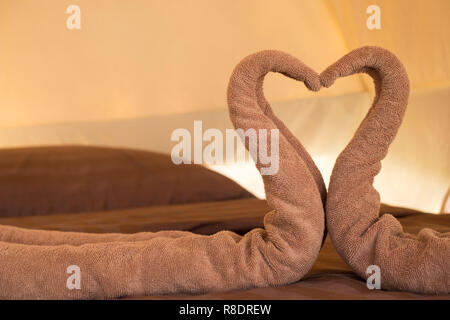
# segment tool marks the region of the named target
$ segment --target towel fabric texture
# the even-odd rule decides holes
[[[367,73],[374,79],[376,94],[372,106],[351,140],[336,161],[329,184],[326,209],[327,225],[333,244],[340,255],[353,269],[357,274],[364,278],[368,277],[367,268],[373,264],[379,267],[381,278],[381,287],[385,289],[437,294],[450,292],[450,233],[440,233],[425,227],[416,235],[404,233],[401,224],[390,214],[379,216],[380,196],[373,186],[374,178],[381,169],[381,160],[385,157],[402,121],[407,105],[409,93],[409,81],[405,69],[396,56],[384,49],[376,47],[364,47],[351,52],[326,69],[319,77],[324,88],[331,86],[336,79],[358,73]]]

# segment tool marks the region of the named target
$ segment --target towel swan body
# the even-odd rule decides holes
[[[420,293],[436,294],[450,292],[450,232],[442,233],[426,228],[422,229],[416,236],[404,233],[401,225],[392,215],[386,214],[379,216],[380,196],[373,186],[373,179],[381,169],[381,160],[385,157],[402,121],[407,105],[409,93],[409,82],[407,74],[403,66],[396,56],[384,49],[377,47],[364,47],[351,52],[326,69],[320,76],[322,85],[329,88],[337,78],[359,73],[367,73],[374,79],[376,94],[372,106],[349,143],[339,156],[335,164],[330,180],[326,205],[327,227],[334,246],[346,263],[350,265],[357,274],[364,278],[368,277],[366,271],[369,266],[374,265],[380,267],[381,285],[383,289],[410,291]]]

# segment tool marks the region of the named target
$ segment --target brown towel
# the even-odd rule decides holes
[[[394,138],[401,123],[407,104],[409,92],[409,81],[406,71],[398,59],[389,51],[375,47],[364,47],[353,51],[336,62],[320,75],[322,85],[329,88],[337,78],[359,73],[367,73],[374,79],[376,95],[371,108],[350,142],[337,159],[331,176],[326,207],[327,225],[334,246],[344,260],[363,278],[367,278],[366,270],[369,265],[377,265],[380,269],[382,288],[393,290],[403,290],[421,293],[450,293],[450,233],[440,233],[424,227],[416,236],[404,233],[401,224],[390,214],[379,216],[380,196],[373,186],[374,178],[381,168],[381,160],[386,156],[389,146]]]
[[[197,235],[189,232],[175,231],[166,231],[128,235],[118,234],[90,234],[67,232],[28,230],[14,227],[0,226],[0,298],[85,299],[173,293],[199,293],[286,284],[301,279],[313,265],[321,246],[324,232],[324,215],[325,187],[319,172],[303,147],[273,114],[262,93],[262,82],[265,74],[271,71],[280,72],[305,83],[310,89],[317,90],[321,87],[318,75],[295,58],[281,52],[265,51],[245,58],[235,69],[229,84],[228,97],[231,117],[236,128],[249,129],[280,129],[279,140],[279,169],[276,174],[263,176],[268,204],[274,209],[265,216],[264,223],[265,229],[254,229],[243,236],[227,231],[222,231],[210,236]],[[70,290],[66,287],[67,268],[72,265],[79,266],[81,273],[81,288]],[[268,150],[270,150],[270,134],[268,134]],[[258,162],[259,171],[265,166]]]

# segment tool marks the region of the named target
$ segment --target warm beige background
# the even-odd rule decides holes
[[[346,43],[351,50],[363,45],[376,45],[386,47],[400,57],[410,76],[412,90],[423,88],[450,86],[450,21],[449,17],[450,9],[450,1],[446,0],[328,0],[333,16],[337,19],[344,35]],[[366,8],[373,4],[379,5],[381,12],[382,25],[380,30],[369,30],[366,26],[367,17]]]
[[[220,1],[202,0],[151,1],[95,0],[62,1],[58,0],[1,0],[0,5],[0,77],[1,107],[0,126],[4,127],[78,120],[99,120],[178,113],[189,111],[225,108],[225,95],[228,78],[234,66],[246,55],[262,49],[279,49],[300,57],[315,69],[320,70],[346,51],[345,43],[333,19],[329,18],[327,5],[323,1],[273,0]],[[290,100],[312,95],[307,90],[279,76],[269,84],[268,96],[274,101]],[[67,30],[66,25],[66,7],[76,3],[81,9],[81,30]],[[362,90],[361,80],[355,78],[344,81],[330,91],[319,94],[333,94]]]
[[[192,128],[193,120],[203,120],[205,128],[230,128],[226,107],[225,93],[229,75],[238,61],[246,55],[262,49],[280,49],[295,55],[319,72],[351,49],[364,45],[379,45],[393,51],[404,63],[409,73],[412,87],[411,97],[404,123],[375,181],[383,201],[433,212],[442,210],[444,197],[450,186],[450,25],[450,1],[446,0],[263,0],[228,1],[222,0],[131,1],[109,0],[0,0],[0,147],[72,143],[131,147],[169,152],[174,145],[169,134],[178,127]],[[370,105],[372,97],[370,79],[362,75],[340,80],[331,88],[317,93],[308,92],[302,85],[278,75],[269,75],[265,87],[266,93],[278,113],[311,152],[327,180],[337,155],[347,142]],[[261,195],[262,185],[257,173],[244,163],[233,166],[213,166]],[[67,30],[66,25],[66,7],[75,3],[81,7],[81,30]],[[366,7],[375,3],[381,7],[381,30],[368,30],[366,26]]]

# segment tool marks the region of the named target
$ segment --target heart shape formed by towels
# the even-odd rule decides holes
[[[93,234],[32,230],[0,226],[0,298],[111,298],[130,295],[145,295],[171,293],[197,293],[286,284],[300,279],[309,271],[319,252],[324,234],[324,203],[326,202],[327,224],[331,238],[339,254],[363,278],[368,265],[376,264],[380,267],[383,288],[437,293],[449,291],[449,267],[450,234],[442,234],[426,229],[416,237],[403,233],[400,224],[389,214],[378,218],[379,197],[372,185],[374,177],[380,169],[380,163],[397,131],[404,113],[409,92],[408,79],[404,68],[395,56],[382,48],[366,47],[352,51],[319,75],[296,58],[279,51],[264,51],[251,55],[238,64],[231,77],[228,90],[228,101],[231,119],[236,129],[279,129],[279,169],[276,174],[263,176],[268,204],[274,209],[264,217],[264,229],[255,229],[242,236],[224,230],[208,237],[180,231],[165,231],[130,235],[114,234]],[[262,92],[263,77],[271,70],[303,82],[310,89],[316,91],[322,86],[330,86],[336,78],[359,72],[368,72],[375,80],[377,94],[372,107],[353,138],[337,160],[330,182],[328,197],[320,172],[302,145],[273,113]],[[68,290],[66,268],[73,264],[80,267],[83,279],[79,290]],[[257,162],[260,171],[264,166]]]
[[[362,47],[351,52],[336,62],[319,75],[303,65],[304,70],[299,70],[291,57],[277,51],[265,51],[249,57],[241,63],[238,75],[234,74],[229,84],[238,94],[229,95],[230,112],[235,127],[250,126],[259,115],[252,112],[251,102],[243,98],[256,90],[258,103],[289,140],[297,141],[280,121],[274,116],[262,93],[262,80],[267,71],[276,71],[298,80],[304,81],[308,88],[317,92],[321,86],[330,87],[337,78],[360,73],[367,73],[374,79],[376,94],[372,106],[350,142],[337,159],[330,181],[326,203],[326,215],[327,227],[333,244],[340,255],[362,278],[368,278],[367,267],[375,265],[380,268],[382,288],[393,290],[403,290],[421,293],[450,293],[450,232],[442,234],[425,228],[416,236],[404,233],[400,224],[392,215],[386,214],[379,218],[380,200],[379,195],[373,186],[373,179],[381,168],[381,160],[386,156],[388,149],[396,134],[403,118],[409,97],[409,82],[407,74],[403,66],[396,56],[387,50],[377,47]],[[244,105],[248,111],[243,113]],[[257,88],[250,87],[257,83]],[[266,60],[274,60],[267,64]],[[262,126],[270,126],[266,123]]]
[[[390,214],[379,216],[380,196],[373,186],[374,177],[381,170],[381,160],[386,156],[388,149],[400,126],[407,106],[409,94],[409,81],[406,71],[397,57],[387,50],[377,47],[362,47],[351,52],[326,69],[318,78],[323,87],[330,87],[337,78],[365,72],[372,77],[374,81],[376,94],[372,106],[350,142],[338,157],[331,176],[326,203],[326,213],[327,227],[333,244],[340,255],[362,279],[368,277],[367,270],[369,266],[378,265],[381,275],[381,287],[387,289],[436,294],[450,292],[450,232],[440,233],[424,227],[416,236],[404,233],[401,224]],[[318,90],[317,79],[314,72],[305,71],[303,80],[309,89]],[[258,100],[262,106],[266,106],[267,113],[271,115],[271,110],[263,97],[261,87],[263,81],[259,81]],[[298,79],[298,75],[279,66],[282,73]],[[274,120],[278,127],[285,128],[280,121]],[[242,118],[237,117],[235,124],[242,124]],[[266,52],[270,57],[278,53]]]

